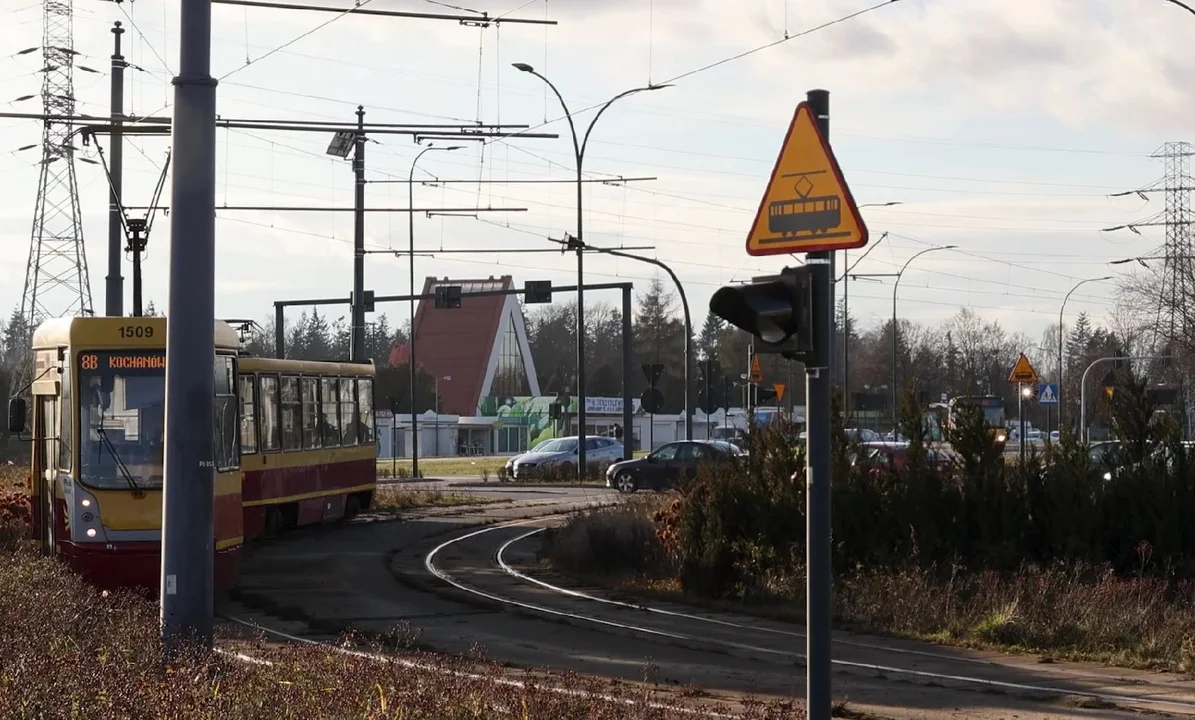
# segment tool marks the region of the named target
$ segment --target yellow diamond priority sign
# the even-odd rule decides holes
[[[1008,382],[1013,383],[1037,383],[1039,378],[1035,370],[1031,365],[1026,355],[1022,353],[1019,357],[1017,362],[1009,376]]]
[[[755,256],[861,248],[868,241],[868,232],[828,142],[820,131],[812,111],[806,102],[797,107],[746,243],[747,254]]]

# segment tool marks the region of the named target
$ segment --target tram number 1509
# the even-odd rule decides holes
[[[119,332],[121,338],[152,338],[154,334],[153,326],[127,325],[120,327]]]

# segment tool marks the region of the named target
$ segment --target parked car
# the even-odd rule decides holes
[[[516,480],[553,475],[568,477],[575,475],[579,452],[579,438],[574,436],[550,440],[538,446],[536,450],[520,456],[511,464],[511,477]],[[623,447],[621,443],[609,437],[587,436],[586,441],[586,462],[606,463],[621,460],[623,456]]]
[[[744,430],[738,427],[730,425],[722,425],[712,429],[711,434],[711,439],[728,442],[735,445],[741,449],[746,447],[748,439],[748,433]]]
[[[683,479],[695,478],[700,467],[714,464],[734,462],[746,457],[742,450],[732,443],[716,440],[675,441],[664,445],[645,457],[616,463],[610,466],[606,473],[607,487],[615,488],[624,493],[632,493],[639,489],[652,489],[661,490],[677,487]]]
[[[548,439],[538,443],[532,448],[529,451],[512,455],[505,464],[505,473],[508,478],[513,478],[514,465],[516,461],[525,455],[542,450],[547,445],[555,439]]]
[[[862,444],[859,450],[851,455],[852,470],[865,472],[888,470],[904,471],[908,466],[908,443],[870,442]],[[932,448],[925,448],[931,466],[944,470],[954,467],[954,460],[948,452]]]

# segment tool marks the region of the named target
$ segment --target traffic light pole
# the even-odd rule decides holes
[[[832,711],[831,644],[831,496],[830,492],[831,452],[831,395],[833,355],[833,316],[832,251],[807,254],[807,264],[810,269],[813,342],[813,360],[806,365],[807,399],[806,508],[807,528],[807,719],[812,720],[830,720]],[[809,107],[824,137],[829,137],[829,92],[818,89],[806,93]]]
[[[631,392],[632,354],[631,340],[632,336],[632,286],[628,284],[623,286],[622,293],[622,329],[623,347],[622,352],[623,374],[623,437],[621,438],[624,460],[632,460],[634,450],[634,435]]]

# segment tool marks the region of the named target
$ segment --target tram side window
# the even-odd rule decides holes
[[[319,400],[319,390],[318,379],[314,377],[303,377],[301,381],[302,429],[303,445],[304,449],[313,449],[321,447]]]
[[[328,447],[340,446],[340,424],[338,415],[337,378],[320,378],[321,394],[321,407],[323,418],[323,446]]]
[[[357,382],[358,394],[359,424],[359,441],[362,445],[374,442],[374,425],[373,390],[373,380],[369,378],[359,378]]]
[[[343,440],[342,444],[347,447],[357,444],[358,426],[357,407],[355,385],[355,379],[342,377],[339,381],[339,387],[341,411],[340,415],[342,424]]]
[[[240,428],[242,452],[246,454],[252,454],[257,452],[257,425],[254,411],[255,403],[255,388],[254,375],[242,375],[238,377],[240,396]]]
[[[281,416],[282,446],[283,450],[296,450],[301,448],[301,411],[299,391],[299,379],[295,376],[283,376],[281,382]]]
[[[214,406],[213,410],[214,430],[214,459],[217,471],[227,471],[239,467],[237,408],[234,379],[235,375],[234,359],[229,356],[218,356],[214,360]]]
[[[280,434],[278,420],[278,381],[277,376],[259,376],[259,384],[260,432],[261,450],[266,451],[277,451],[280,447]]]

